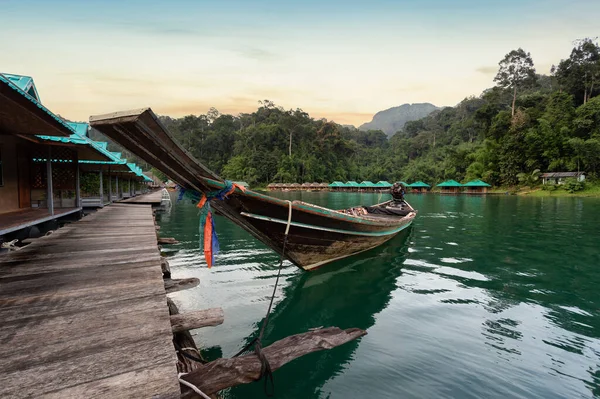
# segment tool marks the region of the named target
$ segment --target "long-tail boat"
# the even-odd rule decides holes
[[[347,257],[379,246],[410,226],[417,212],[404,200],[393,200],[369,207],[356,207],[344,210],[333,210],[300,201],[287,201],[235,186],[233,190],[224,200],[211,200],[211,206],[220,214],[231,220],[302,269],[311,270],[333,261]],[[177,143],[150,108],[134,110],[90,117],[90,125],[117,142],[142,159],[163,172],[185,189],[205,193],[224,189],[227,183],[203,165]],[[285,231],[289,230],[284,251]]]

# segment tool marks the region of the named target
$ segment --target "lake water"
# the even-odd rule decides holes
[[[276,398],[574,398],[600,397],[600,200],[577,198],[530,198],[510,196],[469,197],[465,196],[407,195],[408,201],[420,211],[412,228],[377,249],[326,266],[314,272],[304,272],[286,263],[263,344],[319,326],[358,327],[369,331],[365,337],[332,350],[314,353],[288,364],[274,373]],[[225,322],[221,326],[192,331],[206,358],[230,357],[256,335],[264,317],[277,272],[278,256],[250,235],[223,218],[216,218],[221,251],[212,269],[207,269],[198,247],[198,211],[192,204],[176,203],[170,212],[159,216],[162,236],[176,237],[181,243],[167,249],[174,278],[200,277],[200,286],[172,295],[182,311],[221,306],[225,311]],[[350,193],[296,193],[273,193],[283,199],[299,199],[334,208],[376,203],[386,195]],[[265,398],[262,381],[225,391],[224,398]]]

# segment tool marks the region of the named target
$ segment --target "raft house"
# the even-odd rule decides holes
[[[486,194],[488,189],[492,186],[491,185],[479,179],[475,179],[466,183],[463,185],[464,189],[463,193],[468,194],[475,194],[477,195],[482,194]]]
[[[458,194],[460,193],[463,186],[462,184],[456,181],[451,179],[443,182],[435,186],[441,189],[440,193],[443,194]]]
[[[415,182],[410,184],[405,185],[410,189],[411,193],[426,193],[430,191],[431,187],[430,185],[421,181],[420,181]]]
[[[66,122],[43,105],[32,77],[10,74],[0,74],[0,238],[9,234],[14,235],[21,230],[45,223],[48,227],[57,225],[59,219],[77,219],[86,205],[81,188],[81,181],[84,177],[87,163],[103,163],[112,161],[111,153],[85,135],[81,135],[79,124]]]

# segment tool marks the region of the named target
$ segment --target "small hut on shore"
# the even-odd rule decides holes
[[[305,182],[304,184],[303,182],[300,189],[304,191],[310,191],[311,187],[311,185],[312,183]]]
[[[277,184],[275,183],[271,183],[267,185],[267,191],[275,191],[277,187]]]
[[[321,183],[319,184],[320,188],[320,191],[328,191],[329,189],[329,184],[327,183]]]
[[[462,186],[466,188],[465,189],[464,193],[469,194],[486,194],[488,189],[491,185],[479,179],[478,179],[468,182]]]
[[[421,181],[418,181],[411,184],[407,184],[407,187],[409,187],[412,193],[427,193],[431,188],[431,186]]]
[[[299,183],[293,183],[289,185],[289,189],[292,190],[296,191],[298,190],[302,190],[302,185]]]
[[[442,194],[459,194],[460,190],[463,186],[462,184],[456,181],[451,179],[452,180],[448,180],[441,183],[436,186],[440,188]]]

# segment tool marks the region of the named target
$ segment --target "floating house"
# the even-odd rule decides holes
[[[79,158],[95,158],[101,160],[108,160],[103,154],[97,152],[93,146],[81,137],[64,121],[41,104],[32,78],[18,75],[0,75],[0,236],[18,230],[41,223],[81,212],[79,184]]]
[[[335,181],[328,185],[329,189],[333,191],[342,191],[344,190],[346,186],[345,183],[339,181]]]
[[[448,180],[435,186],[440,188],[442,194],[458,194],[463,186],[462,184],[454,180]]]
[[[70,216],[78,217],[81,213],[84,203],[81,188],[85,162],[113,162],[109,151],[81,133],[79,126],[67,122],[47,109],[41,102],[32,77],[9,74],[0,74],[0,237],[39,224]]]
[[[302,189],[302,185],[298,183],[293,183],[289,185],[289,189],[292,190],[300,190]]]
[[[421,181],[418,181],[411,184],[407,184],[406,186],[409,187],[412,193],[427,193],[431,188],[431,186]]]
[[[477,179],[464,184],[463,187],[465,188],[464,193],[469,194],[486,194],[488,189],[492,186],[491,185],[481,180]]]
[[[359,183],[359,191],[369,192],[370,191],[375,191],[376,187],[375,183],[374,183],[370,181],[361,181],[363,182]]]
[[[541,174],[543,184],[564,184],[565,179],[572,178],[576,179],[577,181],[581,182],[585,180],[585,172],[553,172],[549,173],[545,173]]]
[[[360,185],[355,181],[349,181],[345,183],[345,187],[346,191],[359,191]]]
[[[306,183],[302,183],[301,188],[301,190],[305,190],[306,191],[311,189],[312,185],[312,183],[304,182]]]

